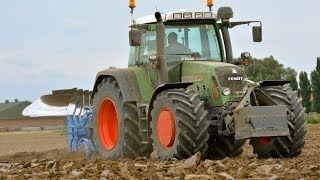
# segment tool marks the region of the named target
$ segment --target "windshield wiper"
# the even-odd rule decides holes
[[[180,53],[182,54],[166,54],[169,55],[194,55],[191,53],[182,53],[184,54]]]

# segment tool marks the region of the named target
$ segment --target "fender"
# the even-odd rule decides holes
[[[114,77],[118,83],[122,94],[123,96],[124,102],[140,102],[142,98],[139,90],[139,86],[133,69],[128,68],[124,69],[118,68],[120,69],[114,68],[110,68],[101,71],[97,74],[92,94],[92,99],[97,91],[97,86],[101,83],[104,78],[109,77]]]
[[[157,95],[163,91],[170,89],[181,88],[186,88],[194,83],[192,82],[180,82],[178,83],[169,83],[163,84],[157,87],[151,99],[149,106],[149,119],[151,118],[151,114],[150,113],[153,108],[153,101],[156,99]]]
[[[260,87],[275,86],[282,86],[291,82],[292,81],[286,80],[267,80],[259,82],[260,86]]]

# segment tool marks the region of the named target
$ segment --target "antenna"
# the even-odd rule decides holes
[[[157,0],[154,0],[154,4],[155,8],[157,11],[157,12],[161,12],[160,11],[157,6]]]

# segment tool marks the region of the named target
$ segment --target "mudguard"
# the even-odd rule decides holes
[[[157,95],[163,91],[168,90],[166,89],[182,88],[186,88],[194,83],[192,82],[181,82],[177,83],[171,83],[163,84],[157,87],[151,99],[149,106],[149,116],[150,114],[151,109],[152,111],[153,105],[153,101],[156,99]]]
[[[157,87],[152,97],[150,102],[153,102],[157,95],[158,94],[163,91],[169,89],[182,88],[186,88],[194,83],[192,82],[181,82],[177,83],[171,83],[163,84]]]
[[[92,94],[92,98],[97,91],[97,86],[101,83],[104,78],[109,77],[114,77],[118,83],[122,94],[123,96],[124,102],[140,102],[142,98],[139,90],[139,86],[137,80],[134,70],[129,68],[124,69],[110,68],[111,69],[106,69],[101,71],[97,74]]]

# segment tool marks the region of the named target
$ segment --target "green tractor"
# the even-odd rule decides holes
[[[297,95],[288,85],[289,81],[284,80],[256,82],[248,80],[243,68],[247,63],[250,57],[250,53],[243,53],[241,62],[234,62],[232,52],[229,29],[239,25],[255,23],[261,24],[253,27],[253,40],[260,43],[262,39],[261,21],[251,21],[231,22],[234,13],[230,7],[220,7],[216,15],[212,11],[204,12],[196,12],[180,11],[173,13],[163,14],[156,12],[154,16],[148,16],[132,21],[129,34],[130,50],[128,67],[123,69],[113,68],[105,69],[97,74],[92,94],[93,102],[93,127],[92,137],[95,143],[98,154],[105,159],[149,157],[152,152],[160,159],[187,158],[200,151],[204,158],[227,157],[239,156],[243,151],[243,146],[248,138],[255,154],[261,157],[271,157],[275,158],[292,157],[299,155],[304,147],[306,131],[304,115],[305,110],[302,106],[301,100]]]

